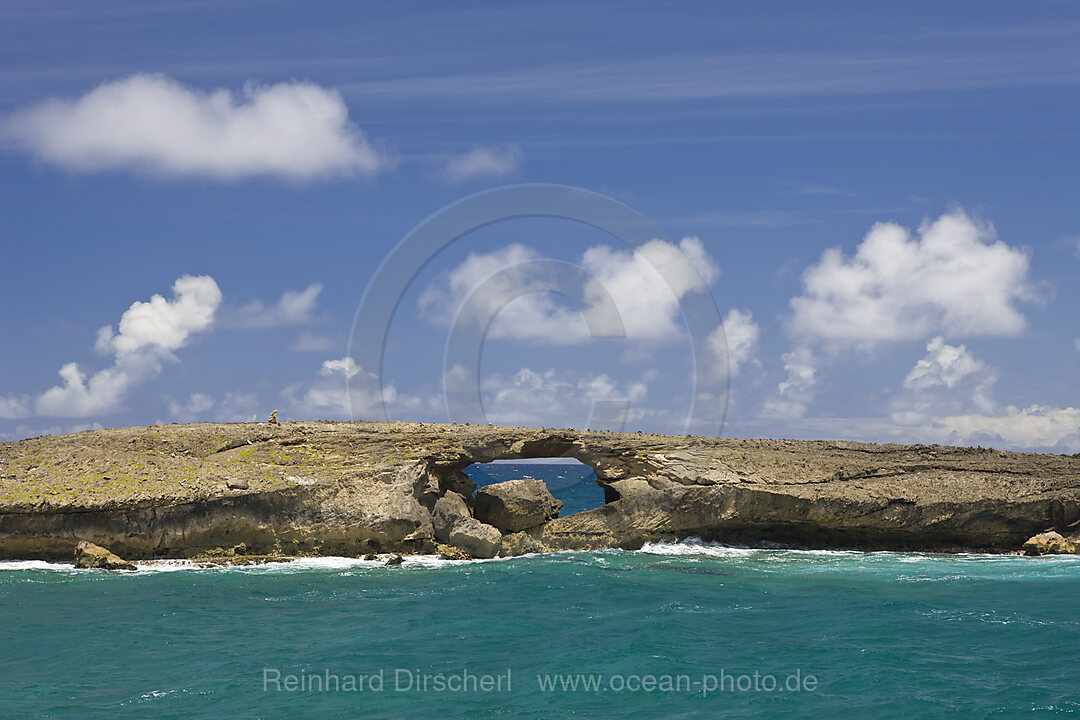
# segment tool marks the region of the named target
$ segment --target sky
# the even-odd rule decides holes
[[[1079,291],[1080,8],[1068,2],[836,3],[488,3],[108,2],[88,4],[0,1],[0,302],[0,440],[115,426],[231,420],[382,418],[769,437],[953,444],[1080,453]],[[589,220],[585,206],[642,221],[628,234]],[[549,196],[558,198],[551,213],[531,210]]]

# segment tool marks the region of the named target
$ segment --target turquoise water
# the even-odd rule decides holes
[[[588,717],[592,718],[765,717],[789,710],[816,717],[1016,717],[1023,714],[1080,712],[1080,674],[1073,651],[1080,646],[1080,562],[1072,558],[964,557],[753,550],[671,545],[635,552],[570,553],[502,561],[452,563],[415,559],[396,569],[362,561],[321,560],[245,569],[145,569],[133,574],[73,570],[36,563],[6,566],[0,573],[0,718],[67,718]],[[509,692],[415,690],[393,684],[398,667],[418,675],[439,673],[510,674]],[[265,667],[287,676],[384,674],[383,689],[330,692],[264,689]],[[722,672],[726,678],[771,674],[782,684],[799,671],[798,691],[740,690],[728,681],[723,691],[707,692],[702,679]],[[603,690],[544,691],[537,677],[554,673],[604,674]],[[661,679],[686,675],[695,686],[662,691]],[[657,678],[653,691],[635,690],[634,676]]]
[[[149,565],[132,574],[86,571],[42,563],[0,563],[0,718],[618,718],[813,717],[830,718],[1003,717],[1080,713],[1080,671],[1074,655],[1080,643],[1080,559],[741,549],[686,543],[653,545],[637,552],[566,553],[506,560],[453,562],[413,557],[402,567],[386,568],[373,561],[325,558],[249,568],[199,569],[180,563]],[[314,689],[329,676],[337,676],[337,690]]]

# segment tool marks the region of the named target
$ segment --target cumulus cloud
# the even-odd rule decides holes
[[[783,368],[788,378],[778,385],[778,394],[766,401],[764,410],[767,416],[786,418],[798,418],[804,416],[813,397],[814,390],[818,383],[818,360],[808,347],[800,347],[782,356]]]
[[[73,171],[95,171],[119,168],[151,172],[168,176],[200,176],[225,179],[264,175],[300,180],[336,174],[374,173],[387,162],[368,142],[363,132],[350,122],[346,105],[337,91],[298,81],[266,85],[248,84],[238,94],[222,88],[207,92],[188,87],[164,75],[140,74],[104,83],[75,99],[54,98],[13,113],[0,124],[1,133],[42,159]]]
[[[192,335],[210,327],[222,298],[218,284],[209,276],[182,276],[173,285],[174,297],[171,301],[156,293],[148,302],[135,301],[122,316],[116,333],[110,325],[99,329],[96,349],[104,354],[111,353],[122,359],[148,352],[154,355],[166,355],[184,346]]]
[[[826,250],[819,261],[804,272],[802,294],[791,299],[787,327],[796,342],[796,349],[784,357],[789,377],[777,387],[781,397],[773,406],[803,413],[813,397],[812,386],[797,375],[806,373],[806,365],[794,375],[789,359],[797,353],[809,358],[815,349],[826,349],[828,357],[849,348],[869,349],[880,343],[922,340],[933,335],[1016,336],[1026,328],[1026,319],[1018,305],[1039,299],[1029,278],[1029,254],[999,240],[991,225],[977,221],[959,209],[924,222],[914,233],[894,223],[876,223],[849,257],[839,247]],[[947,370],[940,363],[949,362],[950,347],[942,339],[937,351],[944,354],[914,369],[910,382],[917,384]],[[782,399],[793,391],[802,398],[793,404]],[[953,366],[951,372],[961,371],[964,366]],[[897,409],[898,417],[911,411]],[[965,360],[962,353],[951,362]]]
[[[591,418],[595,427],[614,426],[610,429],[621,429],[625,421],[643,417],[644,410],[636,408],[648,395],[647,377],[622,384],[603,373],[578,376],[570,373],[559,373],[552,369],[537,371],[526,367],[509,376],[494,374],[484,379],[481,385],[484,408],[489,421],[499,424],[566,427],[582,427],[588,422],[597,402],[612,403],[612,412],[605,414],[604,408],[597,408],[598,416]]]
[[[753,319],[752,313],[748,310],[730,309],[723,319],[722,326],[709,335],[708,342],[713,353],[717,355],[726,351],[728,360],[728,371],[731,377],[737,375],[744,364],[752,358],[756,350],[760,333],[760,329]]]
[[[900,393],[892,399],[890,419],[899,425],[911,426],[924,424],[934,417],[970,412],[993,413],[997,409],[992,392],[998,377],[998,371],[976,358],[964,345],[949,345],[939,335],[927,344],[925,357],[920,359],[904,379]]]
[[[259,420],[259,405],[257,396],[253,393],[242,393],[229,391],[219,401],[205,393],[192,393],[186,402],[180,402],[167,397],[170,420],[174,422],[192,422],[210,420],[218,422],[247,422]]]
[[[210,328],[221,299],[221,292],[213,278],[206,276],[183,276],[174,283],[172,301],[156,294],[147,302],[136,301],[122,316],[116,331],[110,326],[100,329],[96,346],[99,352],[113,356],[115,364],[88,376],[74,363],[65,364],[59,372],[63,382],[46,391],[35,400],[35,410],[38,415],[68,417],[83,417],[116,411],[133,387],[159,374],[164,362],[175,360],[174,352],[188,344],[193,336]]]
[[[383,403],[391,403],[397,400],[397,391],[391,383],[382,388],[376,375],[365,370],[351,357],[327,360],[322,363],[316,378],[291,385],[281,393],[289,411],[294,417],[312,419],[362,418],[375,416]]]
[[[679,301],[688,294],[707,291],[707,285],[720,274],[698,237],[684,237],[678,245],[654,239],[631,251],[615,250],[606,246],[596,246],[586,251],[581,263],[593,278],[585,287],[585,294],[591,305],[584,312],[599,312],[600,298],[604,289],[611,296],[617,308],[628,338],[650,340],[667,339],[678,335]]]
[[[679,301],[688,293],[703,292],[719,272],[697,237],[686,237],[678,244],[652,239],[631,252],[598,245],[587,250],[578,264],[588,278],[580,289],[580,310],[556,302],[545,289],[552,287],[551,278],[541,277],[529,263],[540,258],[537,252],[517,243],[489,253],[473,254],[425,290],[420,299],[420,308],[433,322],[448,323],[456,318],[459,310],[481,285],[485,285],[484,304],[470,305],[478,317],[459,317],[459,321],[485,321],[498,314],[487,336],[559,344],[579,343],[590,337],[584,317],[601,327],[608,316],[608,297],[613,302],[628,339],[655,341],[679,336]]]
[[[1017,303],[1036,299],[1028,277],[1029,255],[998,240],[991,226],[977,222],[958,209],[920,226],[915,234],[894,223],[876,223],[850,258],[837,247],[826,251],[818,263],[805,270],[803,294],[791,300],[790,330],[805,342],[821,341],[843,345],[867,345],[884,341],[918,340],[936,332],[958,335],[1014,336],[1027,325]]]
[[[12,433],[0,433],[0,441],[15,440],[34,437],[61,435],[104,429],[104,426],[97,422],[91,423],[79,423],[65,426],[59,425],[44,427],[36,427],[23,424],[18,425]]]
[[[540,273],[529,263],[540,258],[538,252],[516,243],[491,252],[471,254],[460,264],[445,274],[422,293],[419,302],[421,310],[428,319],[437,324],[448,325],[453,321],[485,323],[492,318],[496,318],[489,331],[489,337],[567,344],[577,343],[589,337],[588,329],[580,312],[559,303],[543,289],[553,285],[552,278]],[[463,305],[469,300],[472,314],[458,317]],[[482,284],[488,292],[478,296],[473,295]]]
[[[967,350],[964,345],[954,346],[946,344],[943,337],[939,336],[930,341],[926,347],[927,355],[914,366],[904,380],[904,387],[910,389],[923,389],[941,387],[951,388],[965,378],[985,369],[985,365]]]
[[[25,417],[30,414],[30,408],[31,400],[27,397],[8,397],[0,396],[0,419],[15,419]]]
[[[499,147],[478,147],[465,154],[449,158],[438,174],[447,182],[459,183],[485,177],[504,177],[517,171],[522,159],[522,152],[515,144]]]
[[[332,377],[338,375],[350,379],[354,377],[363,370],[351,357],[344,357],[346,358],[324,361],[320,370],[319,374],[325,377]]]
[[[286,290],[276,303],[269,305],[260,300],[256,299],[230,312],[226,320],[229,325],[239,327],[257,329],[304,324],[312,322],[320,293],[323,287],[321,283],[314,283],[303,290]]]
[[[1035,404],[1023,409],[1013,406],[1007,407],[1003,413],[991,415],[976,413],[938,418],[931,422],[926,431],[939,442],[946,444],[979,444],[991,446],[1004,446],[1028,449],[1054,449],[1074,451],[1080,450],[1080,408],[1067,407],[1063,408]]]

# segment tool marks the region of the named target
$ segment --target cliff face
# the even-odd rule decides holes
[[[171,425],[98,431],[0,444],[0,557],[11,559],[69,559],[81,539],[102,545],[126,558],[187,557],[243,544],[249,553],[353,555],[370,552],[425,552],[434,549],[431,508],[450,489],[472,501],[473,483],[460,471],[474,461],[572,456],[595,469],[608,504],[502,537],[503,555],[559,549],[635,548],[650,540],[695,536],[729,542],[773,541],[803,546],[952,550],[1017,550],[1028,537],[1049,529],[1074,535],[1080,527],[1080,458],[947,447],[704,438],[411,423],[316,423]]]

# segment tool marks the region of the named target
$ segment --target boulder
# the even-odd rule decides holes
[[[432,515],[435,537],[438,542],[448,543],[451,529],[454,524],[464,518],[471,518],[471,514],[464,498],[456,492],[448,491],[435,502]]]
[[[454,491],[449,491],[435,503],[433,514],[433,523],[436,540],[459,548],[473,558],[491,558],[497,555],[501,547],[501,534],[499,530],[472,517],[464,498]]]
[[[552,496],[542,481],[530,478],[524,478],[497,483],[480,488],[476,491],[475,510],[476,518],[506,532],[517,532],[538,526],[558,516],[563,504]]]
[[[1033,556],[1052,554],[1075,554],[1077,550],[1077,545],[1056,532],[1050,531],[1033,536],[1024,543],[1022,548],[1026,555]]]
[[[92,568],[114,570],[137,570],[136,565],[124,560],[105,548],[86,541],[80,541],[76,547],[74,555],[76,568]]]
[[[502,536],[499,529],[471,517],[461,519],[453,525],[450,531],[448,540],[450,544],[460,548],[474,558],[492,558],[497,556],[501,548]]]

